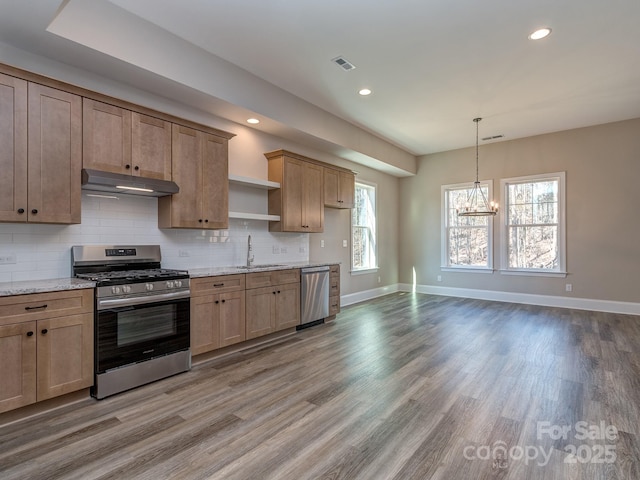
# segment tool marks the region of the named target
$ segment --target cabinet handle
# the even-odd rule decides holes
[[[31,310],[44,309],[48,307],[47,303],[42,305],[36,306],[29,306],[25,307],[25,310],[29,311]]]
[[[26,211],[22,208],[19,208],[17,211],[18,214],[22,214]]]
[[[131,168],[132,167],[128,164],[126,164],[125,167],[127,170]]]
[[[38,211],[37,209],[33,209],[32,208],[31,213],[35,215],[36,213],[37,215]]]
[[[29,337],[33,336],[34,332],[32,331],[30,331],[25,334]]]
[[[44,328],[46,329],[44,329],[40,332],[44,335],[46,335],[48,333],[48,329]]]
[[[224,283],[220,283],[216,284],[213,284],[214,287],[220,287],[224,286]]]

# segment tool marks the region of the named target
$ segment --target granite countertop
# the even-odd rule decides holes
[[[282,270],[296,268],[306,268],[320,266],[325,266],[338,264],[340,262],[290,262],[290,263],[255,265],[249,268],[241,266],[206,267],[204,268],[188,269],[191,278],[205,277],[221,275],[228,275],[249,273],[276,270]]]
[[[60,278],[58,279],[36,280],[32,280],[9,282],[0,282],[0,297],[7,296],[24,294],[41,293],[78,289],[95,288],[95,282],[85,280],[76,278]]]

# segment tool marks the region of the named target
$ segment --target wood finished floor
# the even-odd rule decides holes
[[[92,399],[0,428],[0,479],[285,479],[589,479],[640,479],[640,317],[423,295],[397,293],[343,309],[336,322],[308,329],[278,344],[255,349],[194,367],[191,371],[99,402]],[[576,439],[576,424],[582,420],[589,426],[614,425],[619,431],[616,439]],[[554,439],[538,432],[538,422],[572,426],[567,439]],[[581,456],[580,462],[566,452],[573,445]],[[523,451],[532,456],[536,449],[537,459],[518,458]]]

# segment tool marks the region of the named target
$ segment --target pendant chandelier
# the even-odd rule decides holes
[[[498,204],[493,201],[489,202],[481,188],[479,180],[478,155],[478,124],[483,118],[476,118],[472,120],[476,123],[476,179],[474,183],[474,186],[469,195],[465,206],[460,209],[457,209],[458,216],[495,216],[498,211]]]

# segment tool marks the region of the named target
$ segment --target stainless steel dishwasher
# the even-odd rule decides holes
[[[303,328],[323,322],[325,317],[329,317],[329,292],[330,288],[329,275],[329,266],[320,266],[301,269],[301,324],[298,328]]]

